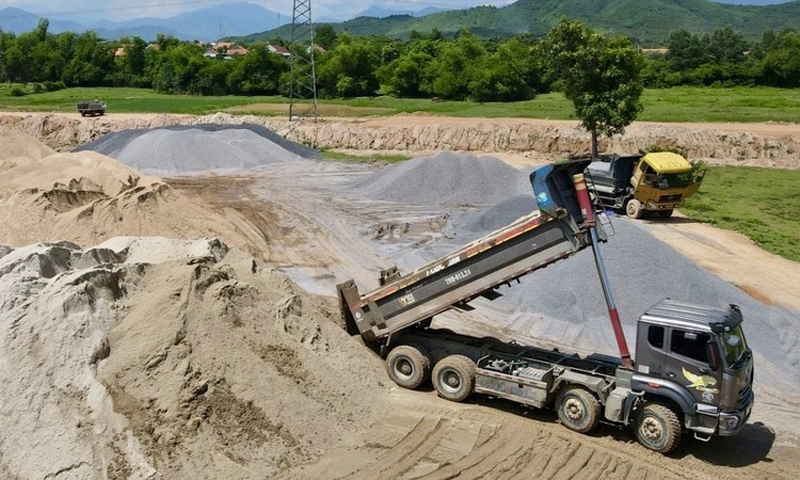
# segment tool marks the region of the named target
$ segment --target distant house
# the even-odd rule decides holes
[[[270,52],[273,53],[281,55],[285,57],[289,57],[291,56],[291,52],[286,48],[280,45],[274,45],[270,44],[266,46]]]
[[[641,48],[640,51],[645,54],[664,54],[668,53],[669,49],[667,48]]]
[[[126,51],[127,45],[123,45],[117,47],[114,52],[114,57],[116,58],[120,58],[125,56],[126,55]]]
[[[205,57],[214,58],[221,56],[225,59],[231,59],[237,56],[244,56],[249,53],[247,49],[234,43],[228,42],[219,42],[215,43],[211,43],[209,47],[205,49],[204,55]]]

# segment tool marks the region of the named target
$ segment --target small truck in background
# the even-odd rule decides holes
[[[683,203],[685,199],[693,195],[699,188],[705,174],[704,170],[695,171],[693,165],[681,155],[669,152],[657,152],[644,155],[613,155],[609,158],[599,159],[591,162],[586,169],[586,180],[591,192],[596,196],[605,208],[625,211],[630,218],[639,218],[652,213],[661,218],[669,218]]]
[[[336,286],[345,328],[386,359],[388,376],[401,387],[415,389],[430,381],[440,397],[460,403],[475,393],[511,400],[535,408],[553,408],[564,426],[579,433],[591,432],[600,422],[632,427],[640,444],[664,454],[676,449],[684,433],[691,430],[696,438],[705,441],[714,436],[736,435],[747,422],[753,403],[753,357],[742,330],[743,317],[737,305],[721,308],[664,300],[651,307],[637,320],[637,362],[631,358],[598,245],[607,238],[601,224],[597,222],[583,174],[591,160],[574,160],[544,166],[530,175],[538,209],[505,227],[402,276],[396,267],[382,271],[377,289],[361,295],[352,279]],[[497,287],[514,284],[520,277],[567,258],[591,246],[619,352],[618,358],[596,352],[586,356],[485,337],[480,338],[431,327],[432,317],[450,309],[471,310],[470,302],[480,296],[492,300],[502,295]]]
[[[77,102],[77,109],[79,113],[80,113],[82,117],[91,116],[101,116],[105,114],[107,109],[107,105],[106,102],[94,99],[96,100],[89,101]]]

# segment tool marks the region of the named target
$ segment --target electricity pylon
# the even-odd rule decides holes
[[[316,79],[314,59],[315,55],[314,34],[311,13],[311,0],[293,0],[293,13],[291,29],[290,59],[291,67],[290,106],[289,111],[290,121],[299,120],[305,118],[309,118],[317,122],[317,102]]]

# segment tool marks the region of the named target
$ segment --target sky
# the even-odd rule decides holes
[[[244,1],[255,4],[272,11],[288,15],[292,14],[293,0],[165,0],[161,1],[149,0],[105,0],[101,2],[94,0],[0,0],[0,8],[15,7],[52,19],[108,19],[119,21],[143,17],[169,17],[183,12]],[[506,6],[514,0],[322,0],[307,0],[311,2],[312,19],[327,17],[342,19],[349,18],[373,5],[394,10],[419,10],[428,6],[457,9],[464,9],[480,5]]]

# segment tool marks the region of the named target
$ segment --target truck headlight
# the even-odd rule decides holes
[[[720,417],[720,425],[723,429],[728,430],[735,430],[739,422],[739,418],[735,416],[726,416],[728,415]]]

